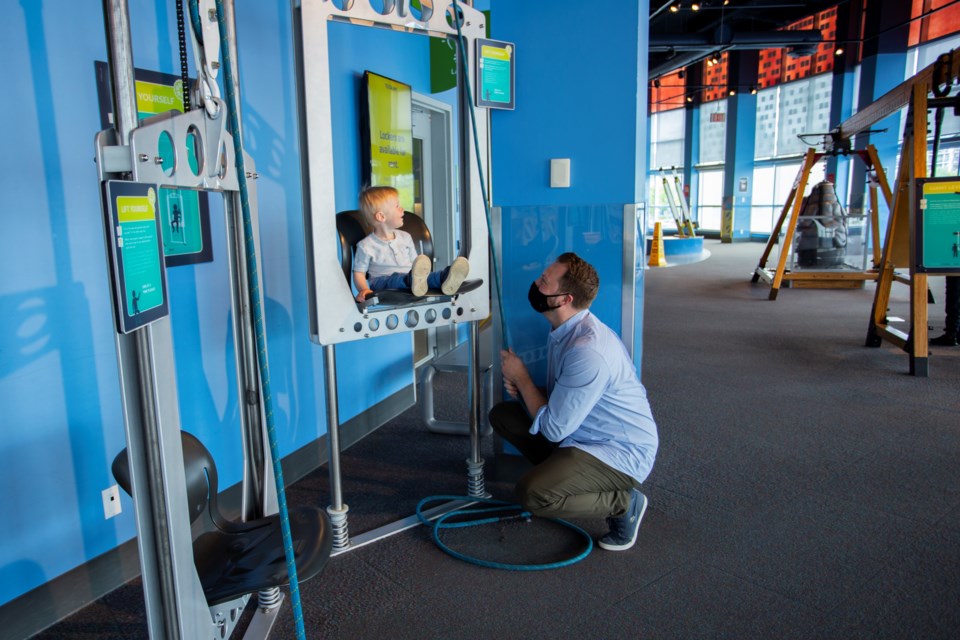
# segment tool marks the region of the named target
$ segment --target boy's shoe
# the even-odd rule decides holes
[[[426,295],[428,290],[428,277],[431,271],[432,263],[431,259],[427,255],[419,254],[414,262],[411,271],[411,290],[414,296],[418,297],[422,297]]]
[[[469,263],[467,259],[461,256],[456,258],[451,265],[445,278],[441,286],[441,290],[444,295],[452,295],[457,292],[469,273]]]
[[[631,491],[631,499],[630,504],[625,514],[619,517],[608,517],[607,520],[610,530],[606,535],[599,539],[598,544],[603,549],[613,551],[623,551],[631,548],[636,542],[639,527],[648,503],[647,499],[639,490],[635,489]]]
[[[929,345],[940,346],[958,346],[958,340],[956,335],[946,333],[936,338],[929,339]]]

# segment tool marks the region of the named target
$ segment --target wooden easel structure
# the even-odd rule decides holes
[[[916,270],[917,197],[916,190],[917,180],[926,178],[928,108],[957,105],[957,98],[947,98],[951,85],[960,75],[960,50],[952,50],[845,121],[829,134],[826,152],[818,154],[812,149],[808,151],[801,170],[753,277],[753,283],[762,278],[772,285],[770,299],[775,300],[783,280],[809,279],[813,280],[876,279],[877,283],[865,345],[878,348],[885,338],[908,353],[910,375],[928,376],[928,330],[927,326],[928,272]],[[801,206],[802,195],[811,168],[825,154],[856,153],[876,175],[870,179],[871,220],[873,224],[874,268],[861,274],[792,274],[784,271]],[[895,189],[891,192],[874,147],[870,145],[863,151],[850,151],[852,138],[905,106],[909,107]],[[910,332],[906,333],[889,326],[887,312],[893,281],[910,286]],[[877,185],[882,189],[890,212],[881,256],[876,255],[880,243],[877,222]],[[790,217],[777,268],[773,275],[764,267],[789,210]],[[896,273],[897,268],[909,268],[909,274]]]
[[[837,144],[835,139],[828,139],[827,145],[830,149],[825,152],[817,152],[812,148],[807,151],[800,170],[778,220],[774,227],[752,278],[754,283],[762,279],[771,285],[769,300],[775,300],[785,280],[798,288],[861,288],[865,280],[876,280],[878,273],[875,269],[880,261],[880,247],[877,186],[881,188],[888,206],[892,209],[892,198],[888,182],[874,146],[869,144],[866,150],[854,151],[849,150],[849,137]],[[864,162],[870,175],[870,225],[873,243],[872,269],[863,271],[849,270],[807,270],[792,272],[786,268],[803,203],[803,197],[812,168],[824,157],[853,154]],[[766,268],[766,263],[779,236],[783,225],[788,219],[787,226],[776,267],[772,272]]]
[[[873,116],[878,120],[897,108],[909,106],[896,185],[894,203],[891,210],[865,346],[879,347],[885,338],[909,353],[909,374],[924,377],[928,375],[928,271],[918,271],[916,235],[918,199],[916,195],[917,180],[927,177],[926,155],[927,151],[928,109],[939,106],[954,106],[958,101],[945,98],[953,82],[960,74],[960,50],[952,50],[899,86],[886,94],[867,109],[880,105],[885,107],[884,113]],[[906,333],[889,326],[887,315],[891,286],[894,281],[910,285],[910,331]],[[846,122],[852,122],[862,115],[862,121],[852,123],[865,129],[869,115],[862,111]],[[894,269],[909,267],[909,275],[896,274]]]

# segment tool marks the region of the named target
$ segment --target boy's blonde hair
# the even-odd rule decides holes
[[[373,186],[362,190],[359,196],[359,208],[365,222],[372,228],[376,221],[374,217],[377,212],[382,210],[388,200],[399,196],[399,192],[396,188],[389,186]]]

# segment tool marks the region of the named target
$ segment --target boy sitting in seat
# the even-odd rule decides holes
[[[440,289],[444,295],[453,295],[458,291],[469,272],[469,261],[463,257],[457,257],[450,266],[440,271],[433,271],[430,257],[418,253],[410,234],[399,229],[403,224],[404,211],[399,202],[399,193],[395,188],[387,186],[375,186],[362,190],[359,199],[359,207],[364,220],[374,230],[357,243],[354,259],[354,282],[358,291],[357,300],[362,303],[372,292],[388,289],[408,289],[417,297],[425,296],[429,289]]]

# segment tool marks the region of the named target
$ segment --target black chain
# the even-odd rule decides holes
[[[190,86],[186,45],[183,4],[183,0],[176,0],[176,10],[180,58],[182,85],[182,99],[184,112],[190,111]]]

